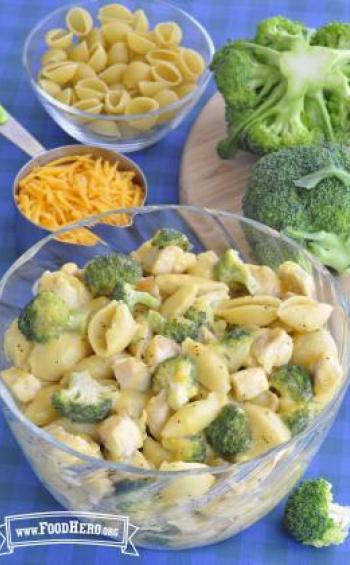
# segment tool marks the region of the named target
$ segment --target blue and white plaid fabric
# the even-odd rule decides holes
[[[219,545],[183,552],[159,552],[140,549],[140,563],[150,564],[189,565],[200,563],[208,565],[296,565],[347,565],[350,561],[350,539],[343,546],[322,550],[316,550],[298,545],[287,537],[281,527],[282,504],[257,524],[241,534]],[[47,115],[34,98],[24,74],[21,62],[21,51],[25,36],[39,18],[63,3],[59,0],[0,0],[0,102],[48,148],[72,142]],[[229,38],[249,36],[254,31],[256,23],[264,17],[279,14],[301,19],[311,26],[337,19],[350,20],[350,3],[346,0],[175,0],[177,4],[193,14],[207,27],[217,46]],[[55,510],[61,509],[34,475],[0,415],[0,524],[4,515]],[[178,169],[182,150],[192,122],[199,110],[198,106],[182,126],[158,144],[132,156],[143,168],[148,178],[150,188],[149,203],[176,203],[178,199]],[[320,452],[309,469],[307,477],[322,475],[332,480],[337,499],[350,505],[349,475],[350,471],[350,409],[346,400],[338,418]],[[133,559],[122,555],[116,549],[67,545],[17,549],[15,554],[0,558],[8,565],[76,565],[81,562],[87,565],[110,564]],[[0,272],[3,273],[16,257],[14,241],[14,213],[11,197],[11,186],[16,173],[26,160],[26,156],[0,138]],[[202,103],[215,90],[211,84]]]

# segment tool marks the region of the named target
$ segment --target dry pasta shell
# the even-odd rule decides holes
[[[179,53],[179,57],[178,66],[184,81],[192,82],[197,80],[200,75],[204,72],[205,68],[205,63],[203,57],[196,51],[192,49],[186,48],[182,48]]]
[[[59,85],[51,80],[42,78],[44,79],[38,79],[38,84],[43,91],[52,96],[55,97],[61,92],[61,89]]]
[[[91,14],[86,10],[80,7],[73,7],[67,12],[66,19],[66,24],[68,29],[75,35],[79,37],[85,36],[92,30],[93,26],[93,20]]]
[[[110,85],[109,86],[109,91],[126,91],[126,90],[123,84],[119,83],[114,83]]]
[[[332,313],[333,308],[330,304],[320,303],[308,297],[302,296],[293,296],[282,303],[278,310],[278,318],[293,329],[302,333],[314,331],[320,329],[325,325]]]
[[[89,59],[89,49],[86,41],[85,40],[71,47],[68,52],[68,58],[73,61],[78,62],[82,62],[86,63]]]
[[[101,23],[105,23],[110,22],[116,20],[123,20],[127,22],[130,22],[134,20],[132,12],[128,8],[121,4],[115,3],[111,4],[108,4],[100,8],[98,12],[98,18]]]
[[[75,95],[73,89],[69,87],[68,87],[63,90],[59,90],[61,91],[55,95],[55,98],[62,103],[68,105],[72,105],[75,101]]]
[[[134,13],[132,21],[132,25],[135,31],[143,33],[143,32],[147,32],[149,28],[149,22],[144,10],[140,9],[139,9],[134,12]]]
[[[159,109],[159,105],[154,99],[145,97],[134,97],[129,103],[126,108],[125,114],[142,114],[158,110]],[[141,119],[134,120],[130,120],[130,125],[135,128],[139,130],[144,131],[151,129],[156,123],[157,117],[151,116],[150,117]]]
[[[78,64],[77,62],[77,69],[72,81],[75,84],[84,79],[97,79],[97,76],[95,72],[88,64],[83,62],[79,62]]]
[[[45,35],[45,40],[48,47],[56,49],[66,49],[72,44],[73,38],[73,33],[65,29],[58,28],[52,29],[48,31]]]
[[[101,28],[92,28],[90,32],[85,36],[85,40],[90,51],[94,45],[99,44],[104,45],[102,46],[106,48],[105,41]]]
[[[116,83],[120,83],[123,74],[127,66],[125,63],[117,63],[108,67],[103,71],[99,74],[99,78],[108,85]]]
[[[121,114],[125,113],[127,107],[130,101],[130,95],[127,91],[123,90],[116,90],[112,91],[109,91],[106,95],[105,99],[104,106],[106,113],[111,114]]]
[[[94,114],[99,114],[102,112],[103,106],[102,102],[98,99],[96,98],[92,98],[88,99],[89,98],[81,100],[80,100],[73,105],[76,109],[80,110]]]
[[[182,31],[179,25],[174,22],[163,22],[156,25],[154,29],[154,33],[156,40],[159,45],[167,47],[177,45],[181,43],[182,37]]]
[[[237,307],[217,310],[216,314],[224,319],[231,324],[240,325],[248,327],[262,327],[267,326],[277,319],[277,306],[258,304],[245,304]]]
[[[91,68],[97,73],[99,73],[104,70],[107,64],[107,54],[104,48],[101,44],[95,44],[91,49],[89,58],[88,63]]]
[[[167,85],[163,82],[146,80],[148,81],[140,81],[139,86],[140,93],[144,96],[148,97],[152,97],[157,93],[167,88]]]
[[[120,139],[121,135],[119,128],[116,122],[112,121],[101,121],[96,120],[89,122],[88,128],[92,131],[99,134],[99,135],[103,135],[109,137]]]
[[[143,80],[148,80],[151,75],[151,67],[146,63],[139,61],[134,61],[129,63],[123,74],[123,83],[127,89],[132,89],[137,87],[139,82]]]
[[[175,92],[169,89],[167,89],[159,92],[154,95],[154,99],[159,103],[159,108],[163,108],[170,105],[175,103],[178,101],[178,97]],[[160,115],[157,119],[157,124],[161,124],[165,123],[169,121],[176,115],[176,110],[171,112],[166,112]]]
[[[112,46],[108,52],[107,65],[111,65],[119,63],[128,63],[130,59],[129,49],[125,42],[117,42]]]
[[[52,63],[48,65],[42,69],[42,77],[49,79],[58,84],[62,86],[68,83],[73,77],[77,69],[77,63],[68,61],[65,61],[60,63]]]
[[[43,66],[45,66],[51,63],[57,63],[65,61],[67,58],[67,54],[65,50],[63,49],[48,49],[50,50],[46,51],[42,57],[41,62]]]
[[[178,56],[179,52],[178,48],[165,49],[163,48],[155,48],[150,51],[146,54],[146,58],[149,63],[153,65],[161,61],[168,62],[176,64],[178,60]]]
[[[116,21],[111,21],[107,23],[102,26],[102,32],[107,44],[112,45],[117,42],[121,41],[126,40],[128,33],[133,30],[128,23],[122,21],[114,20]]]
[[[194,83],[186,83],[173,87],[174,93],[175,91],[179,98],[182,98],[186,96],[191,92],[193,92],[196,88],[196,84]]]
[[[75,91],[77,95],[80,100],[95,98],[96,99],[103,100],[107,92],[108,88],[104,82],[97,78],[93,78],[91,79],[85,79],[81,80],[77,83],[75,87]]]
[[[176,86],[182,82],[182,77],[180,72],[176,65],[170,62],[160,61],[153,65],[151,68],[152,75],[155,81],[159,81],[165,83],[170,87]]]
[[[151,50],[155,48],[155,43],[149,39],[149,38],[142,34],[134,31],[130,31],[127,36],[127,42],[130,49],[134,52],[141,55],[145,54]]]

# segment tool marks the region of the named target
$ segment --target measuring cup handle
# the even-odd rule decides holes
[[[0,133],[6,138],[26,153],[31,157],[35,157],[46,149],[21,125],[21,124],[0,106]]]

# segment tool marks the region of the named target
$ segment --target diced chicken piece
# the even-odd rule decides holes
[[[160,439],[161,432],[165,424],[169,418],[171,414],[171,410],[166,400],[166,391],[162,390],[158,395],[152,397],[148,402],[145,409],[147,416],[147,425],[151,433],[156,439]]]
[[[142,447],[143,443],[143,437],[138,423],[127,415],[114,415],[109,417],[100,424],[98,430],[100,438],[105,447],[117,458],[124,458],[132,456],[136,450]]]
[[[92,297],[83,283],[76,277],[61,270],[55,272],[45,271],[41,277],[38,284],[38,291],[52,291],[63,299],[71,309],[84,307],[91,301]]]
[[[281,284],[279,279],[276,273],[270,267],[250,264],[248,266],[256,284],[254,290],[251,294],[258,295],[266,295],[279,296],[281,292]]]
[[[264,330],[254,343],[252,349],[252,353],[260,365],[264,368],[267,373],[270,373],[273,367],[278,367],[287,364],[291,359],[293,351],[293,340],[285,330],[278,328]]]
[[[145,352],[144,357],[146,362],[149,366],[154,367],[163,361],[180,353],[181,349],[179,345],[173,340],[169,338],[159,335],[157,335],[152,338]]]
[[[196,263],[196,258],[195,254],[186,252],[179,247],[170,245],[161,250],[151,244],[151,242],[147,242],[132,254],[135,259],[141,263],[144,271],[154,275],[158,275],[172,273],[182,273],[191,267]]]
[[[81,434],[74,434],[67,431],[60,425],[53,423],[45,427],[45,430],[57,440],[60,441],[72,449],[78,451],[78,452],[91,457],[101,458],[102,456],[100,446],[90,438]],[[69,464],[78,464],[82,461],[73,455],[66,453],[61,450],[55,449],[54,451],[55,455],[62,463]]]
[[[1,377],[6,384],[10,389],[15,397],[18,401],[26,403],[33,400],[42,387],[41,381],[34,376],[34,375],[16,367],[12,367],[1,372]]]
[[[143,392],[147,390],[150,384],[151,375],[148,367],[143,361],[132,357],[126,357],[115,361],[113,367],[114,375],[119,384],[121,389],[129,389]]]
[[[63,264],[59,271],[61,271],[68,275],[75,276],[77,276],[80,272],[80,270],[77,264],[73,262],[66,262],[68,263]]]
[[[141,417],[144,410],[149,399],[149,394],[141,392],[134,390],[125,389],[116,392],[116,399],[114,407],[114,411],[120,414],[126,413],[132,418],[137,419]]]
[[[268,390],[269,386],[268,380],[265,371],[259,367],[258,367],[241,370],[236,372],[231,375],[231,379],[235,396],[240,401],[244,401],[249,400]]]
[[[266,407],[275,412],[278,410],[279,406],[279,399],[277,395],[268,389],[267,391],[266,391],[251,399],[251,402],[260,406]]]
[[[197,261],[188,271],[189,274],[213,280],[214,278],[214,267],[217,262],[219,258],[214,251],[207,251],[197,255]]]
[[[112,461],[125,463],[126,464],[131,465],[148,470],[154,468],[154,467],[146,458],[141,451],[136,450],[130,457],[121,458],[116,456],[115,452],[107,452],[107,459]],[[116,489],[118,486],[116,483]]]
[[[304,270],[300,265],[291,261],[286,261],[279,266],[278,270],[278,274],[281,281],[282,291],[285,295],[290,292],[296,294],[311,297],[315,296],[315,284],[312,275]]]

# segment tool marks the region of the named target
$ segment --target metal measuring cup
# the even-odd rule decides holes
[[[79,144],[63,146],[49,150],[47,150],[12,116],[0,105],[0,134],[1,134],[31,157],[31,158],[20,170],[17,174],[14,181],[12,191],[12,197],[15,208],[15,240],[17,250],[20,254],[51,232],[35,223],[26,216],[23,213],[19,208],[16,197],[19,189],[19,184],[20,180],[31,172],[33,168],[46,164],[52,161],[72,154],[76,155],[89,154],[95,157],[100,157],[113,163],[118,162],[120,171],[133,171],[135,174],[135,181],[140,185],[143,190],[144,198],[140,205],[142,206],[146,203],[148,187],[146,179],[141,169],[132,160],[117,152],[96,146],[84,145]]]

